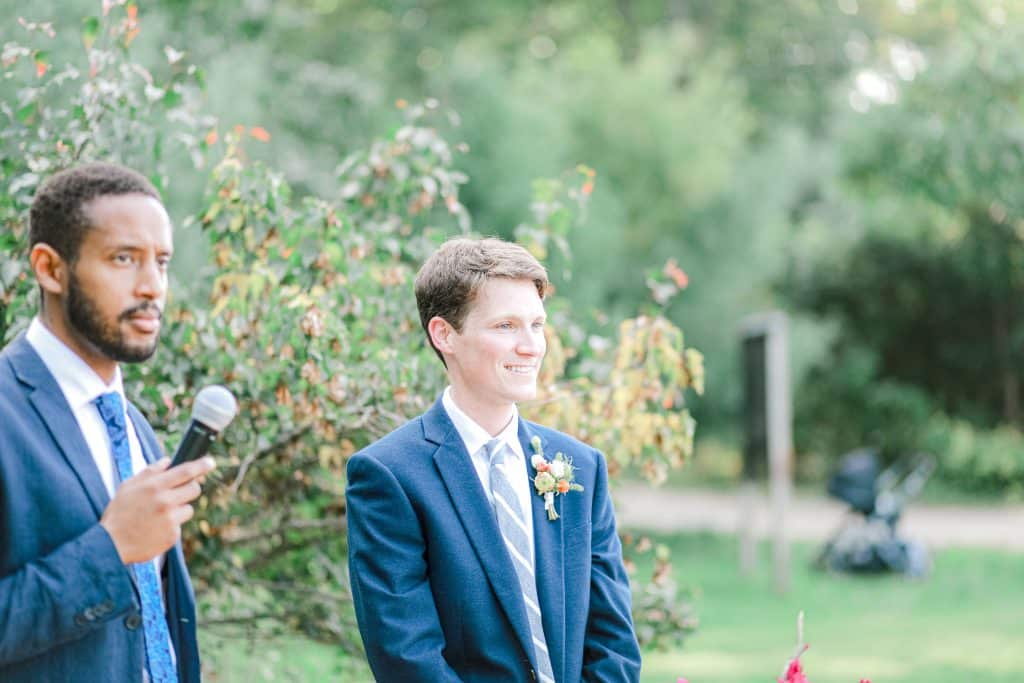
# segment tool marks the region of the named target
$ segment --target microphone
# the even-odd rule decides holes
[[[238,410],[237,402],[229,390],[219,385],[212,385],[202,389],[196,396],[191,417],[191,421],[171,463],[171,467],[199,458],[206,454],[217,435],[232,421]]]

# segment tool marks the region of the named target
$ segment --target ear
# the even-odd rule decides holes
[[[38,243],[32,247],[30,254],[30,264],[37,281],[45,294],[60,296],[65,293],[69,274],[69,266],[59,254],[49,245],[45,243]]]
[[[434,316],[428,323],[427,330],[432,343],[437,350],[446,355],[452,355],[454,352],[453,338],[457,333],[453,326],[447,321],[439,316]]]

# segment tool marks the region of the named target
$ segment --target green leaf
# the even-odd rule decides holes
[[[37,109],[37,105],[34,101],[16,110],[16,119],[23,124],[30,124]]]
[[[85,17],[82,21],[82,40],[86,50],[90,50],[98,37],[100,26],[100,20],[96,17]]]
[[[163,103],[168,107],[177,107],[182,101],[182,95],[173,87],[167,90],[163,97]]]

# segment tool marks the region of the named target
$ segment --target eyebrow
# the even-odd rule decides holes
[[[546,313],[541,314],[534,316],[525,316],[509,313],[500,313],[490,317],[490,322],[498,322],[504,320],[533,320],[531,321],[541,320],[546,321],[548,317]]]
[[[122,242],[103,247],[109,251],[121,251],[125,250],[134,251],[144,251],[148,249],[148,247],[138,243]],[[173,247],[168,247],[166,248],[158,248],[157,252],[161,254],[166,254],[173,253]]]

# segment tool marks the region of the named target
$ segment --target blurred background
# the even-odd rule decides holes
[[[585,227],[570,234],[574,278],[560,290],[589,332],[636,309],[649,298],[644,273],[673,257],[689,277],[689,288],[672,302],[667,314],[686,329],[688,343],[705,352],[709,393],[691,406],[723,477],[737,472],[742,387],[737,325],[749,312],[778,307],[791,313],[798,476],[822,477],[829,458],[860,445],[875,445],[892,454],[911,448],[945,452],[938,475],[954,487],[1017,497],[1024,495],[1024,443],[1019,438],[1024,347],[1024,195],[1020,93],[1024,75],[1022,5],[998,0],[782,0],[775,2],[719,2],[714,0],[498,2],[170,1],[140,4],[146,29],[133,48],[142,63],[172,45],[201,69],[205,84],[203,108],[223,125],[263,126],[271,140],[247,151],[281,169],[298,192],[331,193],[339,160],[397,126],[396,106],[434,98],[453,115],[453,139],[469,146],[458,162],[470,179],[459,194],[478,232],[510,236],[531,200],[533,178],[554,177],[582,162],[597,172]],[[77,21],[97,9],[92,1],[5,3],[4,16]],[[171,187],[177,216],[189,214],[199,188],[180,183]],[[57,40],[50,58],[81,45]]]
[[[669,474],[668,487],[729,490],[741,479],[743,384],[738,326],[746,315],[771,308],[788,312],[797,491],[820,495],[839,455],[858,447],[875,447],[887,463],[908,452],[931,452],[938,464],[924,501],[1005,510],[1024,499],[1024,181],[1024,4],[1007,0],[551,0],[356,2],[345,0],[165,0],[137,5],[145,26],[132,48],[139,63],[165,63],[168,45],[199,67],[202,109],[223,131],[237,125],[264,130],[246,154],[280,170],[298,196],[338,194],[336,167],[350,154],[395,131],[406,108],[425,101],[444,113],[445,135],[459,145],[456,165],[468,179],[458,192],[477,232],[512,237],[535,195],[534,178],[559,176],[583,163],[593,174],[583,226],[566,232],[572,258],[553,250],[549,264],[582,344],[611,335],[618,320],[651,304],[650,280],[671,258],[686,275],[671,277],[686,289],[659,309],[704,353],[707,391],[687,404],[699,426],[692,461]],[[914,629],[933,622],[939,612],[979,606],[978,622],[992,625],[998,604],[985,602],[984,582],[1022,569],[1020,554],[954,555],[960,578],[925,596],[903,585],[869,586],[873,599],[924,606]],[[965,661],[899,677],[897,654],[879,663],[868,657],[834,665],[812,680],[943,680],[940,668],[961,680],[1024,680],[1024,662],[1005,647],[958,629]],[[727,655],[744,656],[735,642],[715,652],[715,615],[730,611],[699,596],[723,576],[689,567],[676,553],[681,582],[693,585],[709,647],[702,656],[700,635],[657,673],[665,682],[695,662],[706,681],[755,680]],[[53,40],[45,60],[56,65],[82,52],[76,33],[101,3],[82,0],[1,2],[0,42],[21,37],[16,17],[68,27],[75,40]],[[177,221],[193,213],[206,178],[182,171],[166,194]],[[683,552],[732,563],[728,540],[674,535],[662,540]],[[800,594],[800,606],[817,599],[842,634],[842,614],[864,603],[836,592]],[[183,284],[199,272],[206,245],[185,243],[174,267]],[[750,586],[730,574],[722,589],[738,611]],[[783,664],[793,631],[786,620],[772,646]],[[21,85],[0,81],[0,96],[12,103]],[[958,647],[932,639],[934,662]],[[1024,606],[1017,580],[1008,579],[1018,618]],[[773,605],[772,619],[789,619],[793,604]],[[966,599],[949,605],[937,596],[951,592]],[[864,612],[851,628],[865,629],[872,615]],[[214,680],[231,680],[225,664]]]

